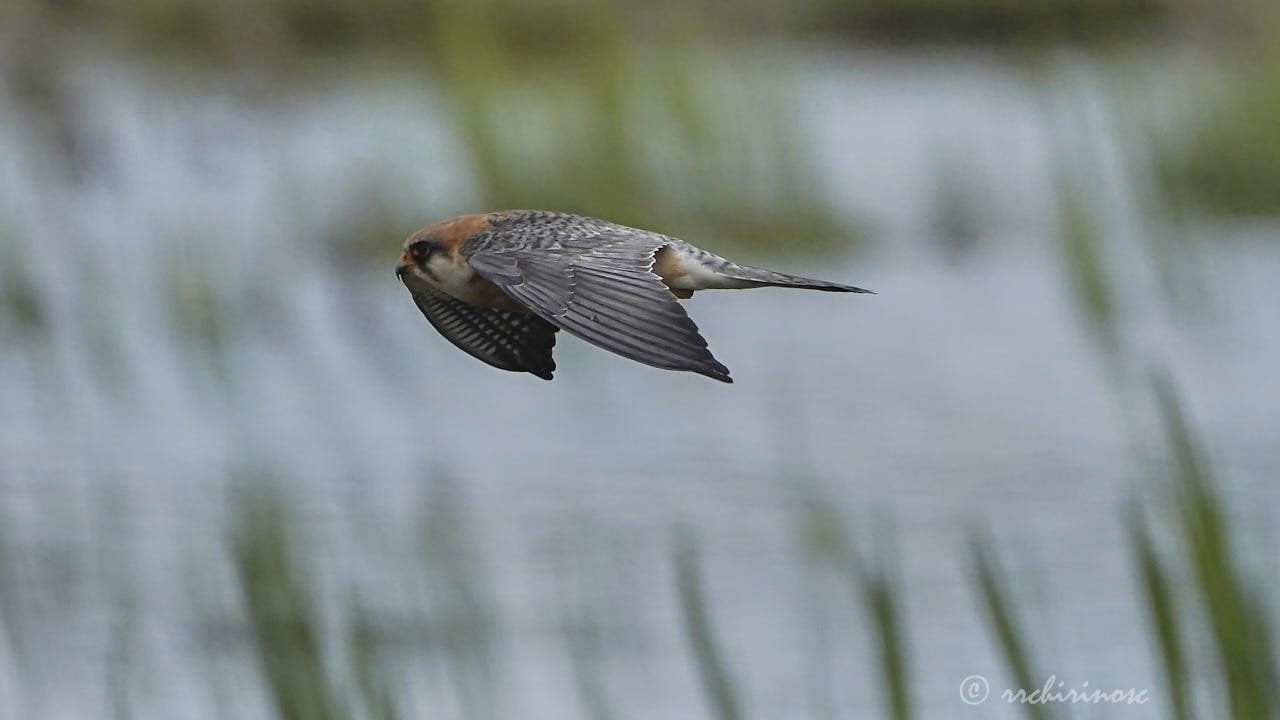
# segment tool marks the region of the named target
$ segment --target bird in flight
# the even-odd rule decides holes
[[[473,356],[499,369],[529,373],[549,381],[556,367],[552,357],[556,332],[562,329],[601,348],[654,367],[697,373],[730,384],[729,370],[717,360],[677,299],[687,299],[697,290],[779,286],[837,292],[870,293],[863,289],[736,264],[676,238],[583,216],[532,210],[518,210],[455,217],[417,231],[406,240],[395,272],[429,322],[452,343]]]

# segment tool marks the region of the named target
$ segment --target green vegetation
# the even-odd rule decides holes
[[[957,41],[1023,45],[1071,41],[1098,41],[1140,38],[1161,28],[1185,9],[1185,3],[1173,0],[967,0],[818,0],[803,11],[807,24],[825,31],[889,41]]]
[[[252,491],[236,504],[241,519],[231,541],[235,569],[244,592],[245,608],[260,673],[264,678],[276,716],[282,720],[335,720],[345,716],[337,688],[329,679],[321,653],[323,627],[317,618],[318,611],[311,598],[310,581],[304,565],[296,556],[290,537],[290,528],[282,499],[265,487]]]
[[[705,1],[696,3],[566,0],[530,4],[512,0],[485,0],[486,16],[494,30],[523,51],[559,53],[563,42],[583,30],[582,18],[598,11],[625,18],[625,24],[643,34],[675,23],[727,28],[730,34],[746,37],[775,33],[780,26],[795,31],[895,41],[961,40],[970,42],[1029,43],[1141,37],[1201,11],[1197,4],[1184,0],[815,0],[800,3],[766,2],[747,5]],[[82,0],[53,6],[59,21],[95,28],[142,47],[230,60],[238,55],[281,51],[330,52],[374,48],[414,53],[427,49],[440,12],[468,11],[465,0],[370,0],[358,4],[334,0],[230,0],[216,4],[200,0]],[[1249,12],[1248,0],[1234,0],[1217,7],[1218,16]],[[35,0],[18,0],[9,11],[14,14],[30,13],[42,4]]]
[[[530,65],[491,37],[483,18],[462,14],[441,19],[442,70],[454,101],[455,125],[462,135],[484,208],[539,207],[606,217],[622,223],[775,251],[848,247],[855,239],[820,201],[807,153],[771,82],[747,82],[733,72],[703,63],[693,72],[695,49],[677,46],[661,54],[630,45],[613,20],[601,20],[598,27],[583,35],[591,44],[577,49],[589,62],[567,66]]]
[[[7,339],[11,335],[21,341],[31,340],[47,332],[49,319],[42,297],[38,290],[38,283],[33,274],[27,249],[14,240],[14,234],[7,232],[0,226],[0,282],[0,339]]]
[[[853,569],[855,594],[860,598],[877,647],[876,664],[880,672],[884,712],[884,716],[893,720],[907,720],[914,716],[912,677],[910,673],[908,642],[902,592],[890,564],[900,559],[887,552],[872,566],[851,550],[848,557]]]
[[[1210,92],[1212,100],[1203,106],[1194,109],[1192,121],[1184,136],[1169,141],[1160,154],[1159,174],[1164,189],[1176,203],[1198,206],[1205,210],[1228,215],[1256,216],[1280,214],[1280,103],[1280,50],[1280,32],[1270,36],[1272,51],[1259,57],[1250,56],[1240,61],[1238,71],[1224,78],[1221,86]]]
[[[554,0],[536,10],[514,0],[406,2],[94,0],[57,4],[26,0],[0,10],[0,19],[41,16],[47,27],[94,29],[159,56],[183,55],[219,67],[277,57],[291,72],[308,53],[394,52],[442,90],[475,200],[485,207],[542,207],[587,213],[679,234],[773,250],[846,248],[858,237],[856,223],[827,205],[784,81],[743,57],[740,44],[776,13],[789,32],[820,28],[831,35],[923,40],[960,38],[1019,43],[1137,35],[1184,12],[1185,0],[901,0],[762,7],[717,34],[725,8]],[[231,627],[242,628],[249,642],[233,649],[249,668],[270,714],[283,720],[397,719],[420,716],[396,663],[408,654],[430,668],[425,683],[454,700],[462,717],[491,719],[521,715],[503,704],[508,627],[458,491],[435,476],[413,539],[395,548],[396,598],[362,596],[351,568],[325,564],[324,537],[301,537],[305,478],[250,475],[232,493],[222,543],[229,569],[188,557],[185,572],[199,588],[234,586]],[[1147,616],[1152,662],[1163,678],[1161,713],[1176,720],[1202,716],[1249,720],[1280,715],[1274,609],[1248,561],[1244,527],[1171,383],[1158,380],[1149,394],[1161,432],[1148,483],[1119,517],[1133,569],[1132,602]],[[824,667],[840,643],[855,642],[873,659],[883,717],[904,720],[919,716],[919,699],[948,678],[924,677],[913,661],[908,588],[898,579],[917,559],[897,553],[891,533],[850,522],[846,509],[811,487],[797,504],[794,550],[802,584],[834,579],[843,593],[836,611],[857,619],[865,631],[852,638],[829,636],[818,612],[811,667]],[[113,616],[103,679],[113,718],[139,715],[139,684],[158,679],[139,671],[149,599],[129,586],[134,558],[115,547],[90,562],[68,560],[63,549],[15,547],[7,503],[0,502],[0,646],[14,659],[20,682],[46,671],[41,634],[71,597],[100,601]],[[1218,101],[1192,117],[1188,144],[1176,137],[1156,153],[1158,181],[1173,204],[1232,214],[1280,214],[1280,62],[1271,55],[1223,87]],[[671,548],[669,583],[644,590],[676,607],[691,683],[702,688],[707,718],[753,718],[749,679],[724,641],[740,630],[708,589],[696,527],[681,527]],[[193,361],[221,370],[246,321],[272,323],[270,292],[251,293],[254,278],[227,278],[178,233],[157,274],[164,318]],[[1110,362],[1128,353],[1123,321],[1136,314],[1119,291],[1111,234],[1094,209],[1087,169],[1065,164],[1054,178],[1060,269],[1087,331]],[[966,569],[986,636],[1009,676],[1004,686],[1035,687],[1040,680],[1042,640],[1025,620],[1023,593],[1002,562],[1007,549],[980,529],[956,559]],[[598,608],[566,602],[544,624],[563,633],[566,675],[586,717],[600,720],[624,715],[601,666],[614,638]],[[6,227],[0,239],[0,339],[34,349],[58,328],[28,250]],[[986,236],[988,207],[958,162],[942,162],[933,220],[946,251],[961,255]],[[349,221],[330,233],[341,257],[375,257],[385,266],[388,239],[400,224],[396,208],[373,182],[354,188]],[[118,365],[107,385],[128,393],[127,375],[106,305],[97,303],[85,268],[69,264],[94,362]],[[821,679],[814,679],[814,715],[836,707]],[[209,696],[226,699],[226,678],[209,662]],[[1023,705],[1028,718],[1057,716],[1073,709]],[[315,212],[304,197],[289,211]]]
[[[1228,517],[1215,486],[1210,466],[1172,388],[1163,380],[1155,385],[1168,448],[1167,471],[1171,474],[1173,514],[1181,543],[1178,569],[1188,575],[1196,592],[1197,610],[1206,618],[1216,654],[1213,674],[1225,687],[1228,712],[1220,716],[1236,718],[1272,718],[1280,711],[1275,649],[1272,640],[1273,619],[1258,590],[1244,577],[1236,542],[1228,528]],[[1173,601],[1155,598],[1153,590],[1150,609],[1158,635],[1165,634],[1160,625],[1164,615],[1172,615]],[[1165,668],[1179,668],[1180,657],[1166,658]],[[1168,571],[1154,567],[1143,574],[1168,575]],[[1172,650],[1172,645],[1161,644],[1163,650]]]
[[[1031,655],[1031,640],[1016,617],[1012,586],[999,568],[995,550],[988,540],[978,537],[971,541],[971,554],[975,587],[981,600],[992,636],[1014,687],[1025,689],[1037,687],[1043,674],[1033,669]],[[1029,703],[1021,707],[1029,720],[1046,720],[1052,715],[1048,705]]]
[[[639,43],[627,32],[626,18],[606,5],[585,8],[575,16],[574,32],[562,36],[554,51],[532,53],[503,33],[501,4],[491,1],[438,6],[434,20],[437,71],[452,100],[454,123],[463,141],[483,208],[539,207],[606,217],[621,223],[660,229],[670,234],[702,237],[774,251],[798,248],[848,247],[853,239],[819,199],[809,161],[776,80],[759,67],[752,73],[710,62],[693,37],[667,36],[660,49]]]
[[[315,539],[299,536],[290,492],[270,478],[254,475],[231,497],[232,524],[227,537],[249,644],[273,716],[283,719],[412,718],[419,714],[397,692],[387,652],[414,638],[412,653],[439,663],[467,718],[502,718],[499,636],[502,624],[466,526],[466,513],[447,486],[431,494],[421,521],[420,569],[403,568],[401,589],[426,586],[417,611],[405,616],[376,610],[358,598],[338,608],[322,607]],[[1147,501],[1132,503],[1122,515],[1134,570],[1134,600],[1148,616],[1153,661],[1163,672],[1162,715],[1176,720],[1196,716],[1193,706],[1209,707],[1209,716],[1242,720],[1272,718],[1279,710],[1273,608],[1259,596],[1207,457],[1171,386],[1158,381],[1154,393],[1165,436]],[[955,680],[923,677],[912,666],[906,599],[891,567],[913,562],[884,547],[872,557],[854,550],[854,530],[831,501],[814,495],[796,516],[800,552],[814,561],[809,572],[845,579],[849,609],[861,605],[866,646],[879,672],[884,718],[915,718],[913,697],[934,683]],[[678,531],[672,557],[675,581],[665,591],[676,595],[694,673],[707,693],[707,718],[751,718],[751,708],[717,636],[735,633],[706,593],[693,530]],[[1035,688],[1042,680],[1032,655],[1040,640],[1019,618],[1019,593],[999,564],[1000,547],[979,533],[969,547],[973,589],[986,618],[990,641],[1007,667],[1007,687]],[[17,553],[0,524],[0,632],[13,650],[33,641],[43,598],[60,587],[82,587],[92,577],[52,574],[34,565],[20,573]],[[128,619],[146,611],[146,598],[117,593],[123,622],[114,627],[108,680],[115,717],[128,718],[135,709],[133,687],[145,674],[136,671],[139,623]],[[599,659],[599,627],[577,616],[566,646],[587,714],[595,718],[612,717],[612,701],[591,658]],[[1021,705],[1028,718],[1076,716],[1074,706]],[[210,668],[211,693],[220,680]],[[1151,526],[1155,516],[1167,518],[1165,525]]]
[[[1060,265],[1065,272],[1071,295],[1093,341],[1113,359],[1120,351],[1119,309],[1115,289],[1108,272],[1111,265],[1106,256],[1107,247],[1102,232],[1098,227],[1080,176],[1074,173],[1059,179],[1056,190],[1059,246],[1062,255]]]
[[[1037,46],[1066,39],[1145,39],[1151,27],[1202,25],[1202,10],[1186,0],[823,0],[733,9],[718,3],[685,5],[569,0],[532,4],[510,0],[375,0],[365,3],[307,0],[205,2],[201,0],[93,0],[52,6],[25,0],[0,11],[0,18],[50,38],[89,28],[151,58],[178,55],[195,67],[285,81],[305,92],[319,77],[356,58],[380,57],[445,91],[443,107],[467,166],[457,181],[469,189],[465,206],[430,209],[443,215],[471,209],[537,207],[590,214],[725,246],[746,246],[765,252],[828,251],[858,246],[866,219],[830,207],[814,171],[817,148],[807,145],[798,101],[786,92],[787,78],[770,70],[753,52],[759,42],[804,39],[808,29],[851,36],[907,40],[958,39]],[[1269,13],[1241,0],[1213,15],[1224,24],[1260,27],[1230,61],[1240,66],[1181,134],[1168,138],[1156,162],[1159,184],[1176,205],[1231,214],[1280,213],[1280,143],[1273,135],[1280,122],[1280,62],[1275,54],[1249,50],[1276,46]],[[354,208],[337,244],[344,255],[381,258],[387,233],[396,234],[401,216],[377,182],[353,184]],[[945,162],[940,169],[935,224],[953,252],[965,253],[982,227],[984,204],[964,174]],[[27,324],[39,324],[38,309],[17,285],[5,298]],[[55,61],[56,42],[16,62],[21,69]],[[1063,217],[1076,241],[1088,219],[1066,206]],[[209,338],[218,333],[204,318],[198,321]],[[42,93],[58,95],[57,82],[26,82],[55,88]],[[58,79],[52,70],[33,77]]]
[[[703,593],[695,547],[687,536],[678,537],[673,555],[676,568],[676,586],[683,615],[685,632],[698,673],[707,696],[712,716],[718,720],[736,720],[743,717],[740,698],[715,637],[707,602]]]

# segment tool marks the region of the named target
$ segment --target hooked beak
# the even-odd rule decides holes
[[[405,273],[406,273],[413,267],[413,263],[411,261],[407,252],[403,252],[400,256],[395,270],[397,278],[403,282]]]

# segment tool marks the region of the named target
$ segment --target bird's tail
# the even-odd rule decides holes
[[[875,294],[873,291],[853,286],[786,274],[754,267],[731,264],[720,270],[723,275],[746,283],[748,287],[765,287],[770,286],[817,290],[831,292],[845,292]]]

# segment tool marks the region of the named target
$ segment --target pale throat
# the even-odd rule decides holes
[[[414,267],[412,273],[434,288],[445,292],[460,299],[467,300],[472,291],[471,286],[476,273],[464,259],[456,255],[452,257],[437,253],[427,260],[425,269]]]

